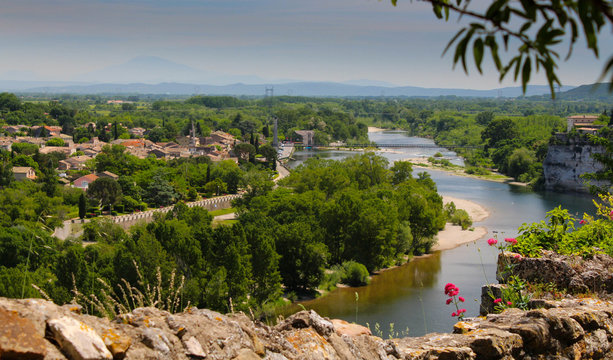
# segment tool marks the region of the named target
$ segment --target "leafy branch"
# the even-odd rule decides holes
[[[482,64],[485,52],[488,48],[501,80],[512,72],[516,82],[520,75],[524,93],[534,70],[545,72],[552,96],[555,97],[554,86],[561,83],[556,73],[557,65],[560,56],[554,47],[566,37],[570,40],[568,52],[565,59],[569,59],[582,29],[588,48],[593,51],[595,58],[599,57],[598,35],[606,24],[613,24],[613,2],[609,0],[494,0],[484,12],[479,12],[469,9],[470,0],[422,0],[430,3],[437,18],[448,20],[451,12],[477,20],[459,30],[449,42],[444,52],[455,46],[453,61],[454,67],[459,61],[467,74],[467,54],[472,44],[472,53],[477,70],[482,74]],[[515,55],[505,62],[501,60],[499,53],[499,43],[503,43],[505,52],[509,52],[509,44],[512,39],[519,43]],[[612,77],[608,88],[613,92],[613,56],[605,65],[599,81],[608,76]],[[397,5],[397,0],[391,0],[393,5]]]

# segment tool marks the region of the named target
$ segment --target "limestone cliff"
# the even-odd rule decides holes
[[[598,171],[603,168],[601,164],[592,158],[592,154],[603,152],[604,149],[600,146],[595,146],[590,144],[584,139],[578,136],[569,136],[566,134],[556,134],[552,142],[549,146],[547,155],[543,163],[543,173],[545,181],[545,186],[547,190],[564,191],[587,192],[588,188],[579,176],[585,173],[590,173]]]

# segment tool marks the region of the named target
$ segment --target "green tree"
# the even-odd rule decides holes
[[[86,198],[85,193],[82,193],[79,198],[78,209],[79,207],[79,216],[81,219],[85,218],[86,213],[87,209],[87,202]]]
[[[169,181],[165,179],[163,175],[159,174],[155,174],[153,177],[151,182],[147,188],[145,193],[144,200],[152,206],[155,207],[164,206],[168,206],[174,203],[179,196],[179,195]]]
[[[216,178],[216,179],[208,183],[204,186],[204,189],[205,193],[209,194],[213,194],[218,196],[227,191],[227,187],[225,183],[219,178]]]
[[[226,282],[228,289],[228,295],[237,307],[246,298],[247,292],[251,282],[252,272],[250,259],[251,257],[248,244],[242,226],[236,224],[232,226],[219,226],[214,230],[213,235],[216,251],[215,249],[216,263],[227,271]]]
[[[39,149],[38,145],[34,144],[26,143],[14,143],[11,145],[11,149],[14,153],[18,154],[29,155],[33,155],[37,153]]]
[[[486,126],[494,119],[494,115],[493,112],[489,111],[484,111],[486,112],[481,112],[477,115],[475,119],[477,123],[481,125]]]
[[[297,222],[285,225],[279,228],[280,235],[277,241],[276,248],[281,256],[279,267],[283,282],[288,290],[310,291],[316,288],[323,278],[325,266],[329,255],[326,246],[322,243],[316,241],[314,234],[318,232],[308,224],[303,222]]]
[[[111,178],[105,177],[101,177],[92,182],[88,187],[87,192],[87,196],[91,199],[98,200],[101,206],[109,205],[112,211],[112,206],[116,203],[120,201],[122,194],[121,187],[118,182]]]
[[[9,187],[14,180],[14,176],[12,170],[12,165],[10,161],[8,156],[3,156],[0,160],[0,188]]]
[[[234,151],[239,159],[246,161],[248,161],[251,157],[251,156],[255,155],[256,151],[255,147],[252,144],[248,143],[239,143],[234,147]]]
[[[483,131],[481,136],[484,141],[487,141],[488,146],[494,148],[498,147],[501,142],[507,140],[511,140],[519,137],[519,130],[516,123],[510,119],[507,118],[503,119],[496,119],[490,122],[486,128]]]
[[[533,165],[536,161],[535,157],[534,152],[522,147],[514,150],[511,154],[508,159],[507,174],[513,177],[517,178],[521,175],[530,171]]]
[[[0,112],[16,111],[21,109],[21,102],[18,97],[11,93],[3,92],[4,93],[0,93]]]
[[[396,161],[390,170],[393,172],[392,179],[392,184],[396,185],[401,183],[412,178],[412,164],[408,161]]]
[[[260,147],[259,148],[259,153],[266,158],[268,165],[272,170],[276,170],[277,152],[270,144],[266,144]]]
[[[46,146],[61,147],[65,146],[65,143],[63,139],[61,138],[51,138],[46,142]]]

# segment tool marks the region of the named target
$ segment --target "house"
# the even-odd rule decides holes
[[[164,158],[168,157],[168,152],[162,149],[151,149],[153,150],[149,150],[148,153],[149,155],[153,155],[157,158]]]
[[[85,190],[87,190],[89,185],[97,179],[99,178],[97,175],[93,174],[89,174],[76,179],[73,183],[73,187],[79,188]]]
[[[65,154],[68,157],[75,153],[76,152],[75,148],[69,147],[63,147],[47,146],[38,150],[42,154],[49,154],[53,152],[57,152]]]
[[[32,137],[16,137],[14,142],[28,143],[38,145],[39,147],[45,145],[46,141],[45,139]]]
[[[125,147],[143,147],[145,146],[145,142],[143,140],[139,139],[135,139],[133,140],[122,140],[119,144]]]
[[[138,127],[136,127],[134,128],[128,129],[128,133],[133,136],[138,137],[143,137],[147,131],[146,129]]]
[[[18,132],[27,131],[28,126],[24,125],[5,125],[1,127],[9,134],[14,134]]]
[[[59,126],[44,126],[45,132],[46,137],[59,137],[61,133],[62,128]],[[42,127],[32,127],[34,133],[37,137],[42,135]]]
[[[97,173],[96,175],[101,178],[104,177],[110,178],[114,180],[118,180],[119,178],[119,176],[113,173],[108,171],[103,171],[105,172]]]
[[[13,175],[16,180],[32,180],[36,179],[35,170],[31,167],[13,167],[12,169]]]
[[[92,159],[92,157],[85,155],[70,157],[66,159],[58,161],[58,170],[62,171],[71,170],[81,170],[86,168],[86,162]]]
[[[222,144],[226,145],[230,145],[234,143],[235,139],[233,135],[226,133],[222,131],[216,131],[212,133],[211,134],[210,138],[211,137],[213,141],[213,142]]]
[[[2,150],[11,151],[12,143],[13,143],[13,139],[4,137],[2,138],[0,138],[0,149]]]
[[[576,115],[567,117],[567,132],[570,132],[574,128],[585,128],[594,127],[593,123],[598,120],[599,116],[597,115]]]
[[[86,149],[81,152],[85,153],[83,154],[86,155],[93,158],[93,157],[97,156],[97,155],[100,151],[95,150],[91,149]]]

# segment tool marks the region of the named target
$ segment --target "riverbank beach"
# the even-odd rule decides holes
[[[474,227],[473,230],[462,230],[461,226],[451,224],[447,223],[444,229],[438,233],[437,238],[438,240],[431,250],[435,251],[448,250],[456,247],[462,244],[478,240],[487,234],[487,229],[482,226]],[[457,198],[449,196],[443,196],[443,203],[446,204],[452,202],[456,205],[456,208],[465,210],[470,216],[474,223],[485,220],[490,215],[486,208],[479,204],[472,201]]]
[[[369,126],[368,129],[368,133],[380,132],[385,131],[390,129],[386,129],[375,127],[373,127]]]

